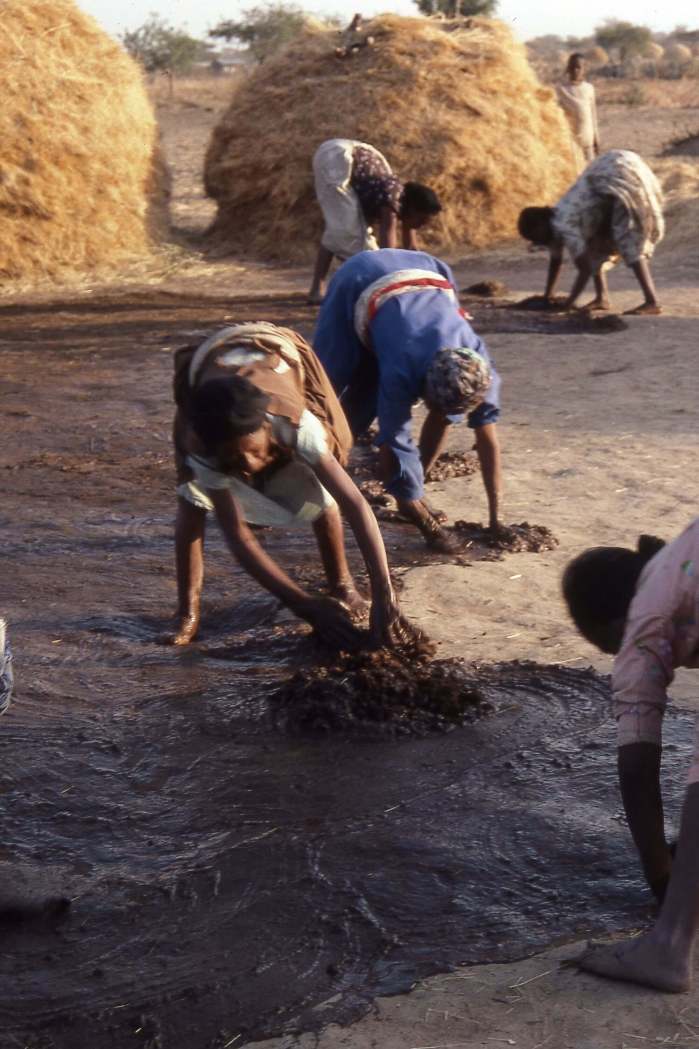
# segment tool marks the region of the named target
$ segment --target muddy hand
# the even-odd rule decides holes
[[[422,638],[422,633],[404,618],[397,602],[393,596],[387,601],[381,602],[375,601],[372,606],[370,620],[370,633],[372,644],[376,647],[391,647],[404,646],[414,643]]]
[[[512,529],[498,520],[490,523],[488,527],[488,533],[490,537],[496,540],[508,540],[514,538],[514,533]]]
[[[299,616],[307,621],[325,644],[337,649],[354,650],[361,645],[361,633],[352,622],[347,608],[337,600],[329,597],[320,598],[308,598],[296,611]]]

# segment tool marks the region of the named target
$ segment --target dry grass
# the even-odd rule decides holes
[[[2,0],[2,33],[0,37],[0,83],[3,89],[0,116],[0,281],[55,278],[111,266],[148,250],[152,235],[165,219],[168,175],[159,154],[157,126],[137,67],[121,48],[70,0]]]
[[[599,78],[594,81],[598,103],[604,105],[624,105],[628,103],[630,89],[634,84],[642,94],[642,105],[654,108],[675,109],[696,107],[698,94],[697,79],[687,78],[674,80],[654,79],[609,79]]]
[[[335,34],[312,30],[239,82],[227,111],[215,130],[205,160],[206,191],[218,201],[218,215],[211,232],[231,250],[273,260],[302,260],[312,254],[322,225],[313,190],[311,161],[314,150],[325,138],[342,137],[370,142],[382,151],[400,177],[425,182],[438,192],[445,209],[425,239],[434,250],[451,249],[467,244],[482,247],[515,234],[518,212],[527,204],[554,202],[574,179],[570,132],[551,90],[538,81],[521,46],[502,23],[484,18],[455,23],[383,15],[370,24],[377,44],[344,61],[334,57]]]

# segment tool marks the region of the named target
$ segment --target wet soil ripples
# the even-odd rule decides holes
[[[378,994],[403,990],[421,976],[465,962],[514,959],[568,935],[632,926],[646,918],[648,901],[619,811],[607,682],[588,671],[520,664],[468,668],[494,714],[446,734],[367,742],[336,732],[321,740],[289,735],[271,726],[269,698],[297,670],[317,658],[308,633],[268,598],[258,595],[231,562],[213,527],[207,540],[207,575],[201,639],[181,652],[158,643],[175,602],[171,545],[172,479],[167,469],[170,411],[170,357],[133,344],[128,310],[90,306],[89,317],[100,333],[76,367],[63,368],[53,326],[71,322],[42,309],[6,315],[3,363],[13,386],[0,399],[0,439],[7,461],[30,460],[22,471],[1,471],[3,544],[2,601],[15,650],[15,702],[0,724],[0,781],[3,833],[0,855],[0,892],[20,878],[73,899],[70,915],[53,929],[4,930],[0,967],[0,1027],[6,1044],[58,1049],[215,1048],[279,1031],[313,1028],[354,1017]],[[309,534],[261,532],[262,542],[308,585],[321,584]],[[158,313],[158,331],[220,321],[206,306],[179,308],[176,300]],[[422,541],[396,522],[385,526],[394,564],[405,565]],[[694,734],[688,716],[669,716],[665,740],[683,761]],[[95,472],[56,468],[41,458],[47,450],[81,462],[94,455]],[[30,323],[37,345],[12,349],[16,327]],[[77,396],[88,381],[105,390],[100,400]],[[667,785],[670,810],[683,786],[677,777]],[[296,315],[266,308],[270,319],[294,324]],[[143,462],[134,462],[134,444],[144,450]]]

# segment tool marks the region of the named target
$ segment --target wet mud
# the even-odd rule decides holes
[[[0,395],[2,602],[13,644],[16,690],[12,707],[0,722],[0,896],[23,884],[72,903],[61,921],[4,928],[0,967],[0,1043],[14,1049],[218,1049],[277,1032],[310,1029],[359,1016],[377,995],[406,990],[418,977],[470,962],[514,959],[570,936],[633,927],[649,918],[648,899],[620,810],[607,681],[590,672],[529,664],[467,665],[463,673],[492,712],[450,732],[366,741],[335,732],[313,740],[272,725],[274,695],[317,657],[307,629],[251,584],[234,565],[213,526],[208,534],[201,638],[180,651],[159,643],[176,603],[172,559],[173,477],[170,454],[171,347],[189,330],[213,327],[232,316],[231,304],[150,292],[1,310],[3,383]],[[667,811],[675,819],[694,732],[690,717],[669,713],[665,730]],[[322,584],[310,532],[259,532],[265,547],[308,586]],[[312,314],[299,300],[260,299],[235,304],[240,319],[266,318],[308,330]]]
[[[553,550],[559,545],[559,541],[553,533],[545,526],[533,525],[526,521],[505,526],[501,533],[493,535],[482,523],[457,520],[453,526],[453,531],[461,538],[471,543],[483,544],[490,549],[501,554],[508,553],[531,552],[538,553]]]
[[[496,279],[486,279],[475,283],[463,289],[462,294],[466,296],[470,296],[488,298],[505,298],[509,292],[507,285]]]
[[[578,309],[566,312],[558,312],[547,305],[542,296],[531,296],[520,301],[499,298],[485,299],[481,296],[462,294],[460,299],[473,316],[472,325],[479,335],[499,333],[529,333],[557,335],[595,335],[599,336],[613,334],[627,329],[629,324],[616,313],[597,313]]]
[[[422,737],[433,732],[444,732],[471,722],[493,710],[480,691],[473,674],[469,675],[460,659],[431,660],[430,646],[424,644],[422,652],[400,651],[365,652],[358,655],[341,656],[328,665],[319,665],[298,670],[271,699],[274,724],[290,734],[321,736],[336,733],[353,738],[386,739],[410,736]]]

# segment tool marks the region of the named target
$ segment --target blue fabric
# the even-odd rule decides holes
[[[385,488],[399,499],[420,499],[424,492],[424,478],[419,452],[412,438],[412,407],[422,395],[426,373],[436,354],[443,348],[467,347],[481,354],[491,366],[492,380],[484,402],[468,415],[468,425],[474,428],[498,421],[500,381],[486,347],[444,292],[434,289],[402,294],[384,302],[371,323],[371,352],[362,345],[354,329],[354,308],[365,287],[399,269],[419,269],[432,271],[456,285],[450,268],[442,261],[426,253],[394,249],[359,252],[340,267],[332,279],[320,311],[313,346],[339,396],[355,437],[362,433],[377,416],[379,424],[378,444],[389,444],[397,460],[398,470]],[[462,415],[449,417],[450,422],[463,422]]]

